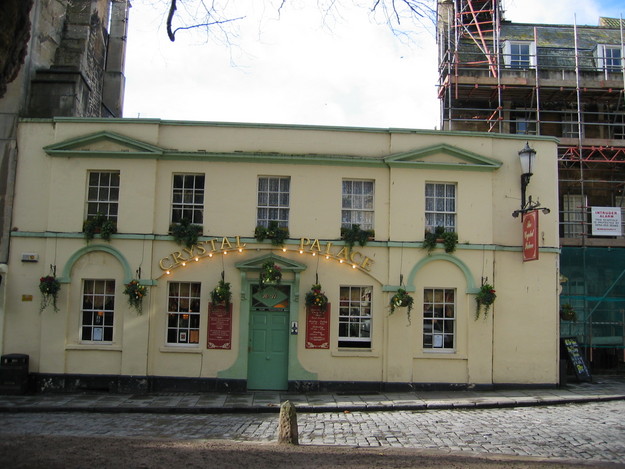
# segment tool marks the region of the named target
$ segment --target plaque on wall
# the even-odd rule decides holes
[[[231,349],[232,331],[232,304],[217,304],[209,303],[208,320],[207,349],[220,349],[227,350]]]
[[[305,347],[308,349],[329,349],[330,323],[331,304],[329,302],[324,308],[316,307],[306,307],[306,332]]]

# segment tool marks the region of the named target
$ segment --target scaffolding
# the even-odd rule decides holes
[[[562,222],[561,238],[593,236],[587,229],[588,204],[572,205],[571,200],[588,201],[596,206],[623,206],[623,182],[625,175],[625,70],[623,20],[599,26],[516,24],[504,20],[500,0],[440,0],[439,5],[438,41],[439,45],[439,96],[441,103],[441,128],[448,130],[462,130],[530,135],[546,135],[559,137],[558,159],[560,170],[560,205],[568,207],[561,215]],[[573,218],[580,223],[579,229],[569,230]],[[516,47],[527,47],[527,56],[523,55]],[[614,49],[605,49],[610,43]]]
[[[619,361],[623,361],[623,328],[625,305],[625,236],[601,237],[592,234],[591,207],[620,207],[625,221],[625,71],[624,20],[601,18],[599,26],[528,24],[514,23],[504,19],[501,0],[439,0],[437,38],[439,46],[439,76],[440,120],[442,129],[526,135],[541,135],[558,137],[560,235],[562,248],[562,273],[572,279],[561,299],[579,309],[579,323],[562,328],[563,334],[576,335],[591,357],[595,347],[621,349]],[[603,300],[593,278],[602,269],[611,269],[616,261],[623,273],[608,294]],[[615,324],[598,333],[599,322]],[[601,261],[596,265],[587,259],[591,252]]]

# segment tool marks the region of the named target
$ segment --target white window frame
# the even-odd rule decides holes
[[[171,223],[179,223],[183,218],[193,224],[203,225],[204,215],[204,210],[205,188],[206,179],[204,174],[194,173],[173,173],[172,179]]]
[[[452,352],[456,350],[457,332],[457,306],[456,304],[457,292],[456,288],[436,287],[424,288],[423,295],[423,326],[422,345],[424,350],[431,351],[435,351]]]
[[[291,178],[287,176],[258,176],[257,189],[257,224],[265,227],[269,227],[269,223],[273,221],[277,222],[279,227],[288,228],[290,211],[290,194]]]
[[[620,45],[598,44],[595,50],[595,55],[597,63],[597,69],[606,72],[615,72],[617,73],[623,71],[623,63],[625,52]],[[620,52],[620,57],[616,58],[612,56],[613,52]],[[618,59],[618,64],[612,63],[612,62]]]
[[[362,230],[374,230],[375,187],[375,180],[353,179],[344,179],[342,182],[342,203],[341,228],[350,228],[354,225],[359,225]]]
[[[347,348],[371,349],[372,339],[372,286],[363,286],[341,285],[339,288],[340,295],[339,312],[338,319],[339,323],[338,332],[338,348]]]
[[[458,185],[454,182],[436,182],[432,181],[425,184],[425,225],[426,231],[434,232],[436,227],[440,226],[444,227],[446,231],[457,232],[457,215],[458,193]],[[442,187],[443,193],[438,192]]]
[[[583,137],[583,120],[580,126],[578,122],[578,115],[577,111],[573,110],[564,110],[562,117],[562,138],[579,138],[580,127],[582,132]]]
[[[201,282],[169,282],[167,286],[167,304],[166,335],[165,339],[167,346],[180,346],[199,347],[200,340],[199,339],[201,327]],[[191,342],[193,338],[197,339]]]
[[[115,293],[116,283],[114,279],[82,279],[81,307],[80,328],[80,342],[104,344],[112,344],[114,340],[115,326]]]
[[[563,238],[577,238],[585,236],[587,228],[586,229],[587,219],[587,197],[579,194],[562,194],[562,204],[561,223],[563,227]]]
[[[517,69],[521,70],[525,69],[536,68],[536,44],[532,41],[517,41],[505,40],[503,46],[503,60],[505,68]],[[513,51],[513,47],[519,47],[521,46],[528,46],[528,51],[527,60],[524,59],[525,54],[522,55]],[[515,56],[523,57],[523,60],[512,60]]]
[[[86,219],[94,219],[100,215],[104,216],[107,220],[117,221],[119,205],[120,177],[120,171],[112,170],[93,170],[88,172],[87,177],[86,217]]]

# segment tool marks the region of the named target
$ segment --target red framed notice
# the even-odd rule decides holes
[[[307,306],[306,311],[306,330],[305,347],[308,349],[329,349],[330,333],[330,321],[331,305],[329,302],[324,308]]]
[[[231,349],[232,333],[232,304],[217,304],[209,303],[208,317],[207,349],[220,349],[227,350]]]
[[[527,261],[538,260],[539,256],[538,241],[538,210],[534,210],[523,214],[523,262]]]

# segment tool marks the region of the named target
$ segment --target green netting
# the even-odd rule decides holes
[[[625,248],[564,247],[560,258],[561,274],[568,280],[563,283],[560,298],[561,304],[569,303],[576,312],[577,321],[561,321],[561,337],[576,337],[582,347],[603,348],[624,348],[625,296]]]

